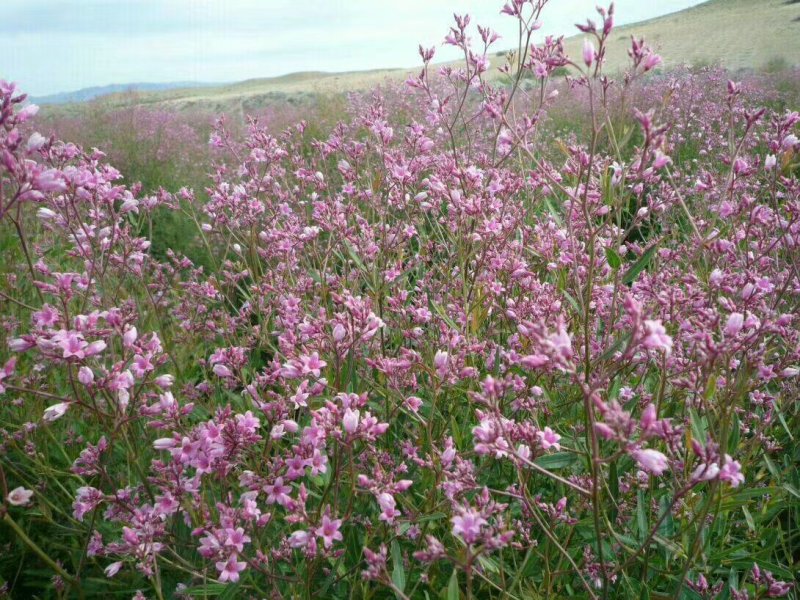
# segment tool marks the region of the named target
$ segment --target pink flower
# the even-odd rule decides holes
[[[178,443],[172,438],[160,438],[153,441],[153,446],[155,450],[168,450],[174,448]]]
[[[78,378],[79,382],[86,386],[90,385],[94,379],[94,374],[92,370],[86,366],[82,366],[79,370],[78,374]]]
[[[728,483],[735,488],[745,481],[745,477],[741,471],[741,464],[737,461],[733,460],[727,453],[725,456],[725,462],[720,470],[719,475],[720,480]]]
[[[664,351],[668,356],[672,350],[673,340],[667,333],[660,320],[644,320],[645,336],[642,342],[645,348],[652,350],[659,350]]]
[[[393,523],[395,518],[402,514],[396,508],[396,502],[394,498],[391,494],[384,492],[379,494],[377,499],[382,511],[379,519],[390,524]]]
[[[126,349],[132,347],[138,336],[137,328],[133,326],[128,328],[123,335],[123,345]]]
[[[14,372],[16,364],[16,358],[12,358],[7,361],[2,369],[0,369],[0,394],[4,393],[6,389],[2,382],[7,378],[11,376]]]
[[[23,487],[17,487],[9,492],[6,499],[11,506],[24,506],[30,503],[32,497],[34,492]]]
[[[43,418],[45,422],[53,422],[61,418],[65,414],[69,407],[69,402],[62,402],[49,406],[44,412]]]
[[[251,538],[244,533],[244,529],[241,527],[234,529],[230,528],[226,529],[227,536],[224,543],[228,547],[232,548],[237,552],[242,552],[244,548],[244,544],[250,543]]]
[[[720,471],[719,466],[715,463],[702,463],[692,472],[691,480],[695,482],[708,481],[715,479],[719,475]]]
[[[359,410],[353,410],[348,408],[345,411],[342,421],[344,431],[349,434],[353,434],[357,431],[359,422],[359,418],[360,414]]]
[[[47,141],[45,137],[38,132],[34,132],[29,138],[26,145],[26,151],[32,152],[40,149]]]
[[[419,397],[414,396],[410,396],[405,400],[404,404],[410,411],[415,413],[417,413],[423,402]]]
[[[741,313],[735,312],[730,314],[727,320],[725,328],[724,333],[726,337],[735,337],[739,332],[742,328],[744,321],[744,317]]]
[[[647,433],[655,424],[657,419],[657,415],[655,406],[653,403],[649,403],[643,412],[640,422],[641,429]]]
[[[219,579],[220,582],[235,582],[239,580],[239,573],[246,568],[246,563],[241,561],[237,561],[237,555],[232,553],[226,561],[220,561],[215,563],[216,567],[220,572]]]
[[[319,377],[322,369],[328,364],[324,361],[320,360],[318,353],[314,352],[309,356],[304,356],[300,357],[302,375],[306,375],[310,374],[315,377]]]
[[[669,468],[669,462],[667,457],[662,453],[656,450],[650,449],[640,449],[633,452],[632,456],[640,466],[644,470],[658,476]]]
[[[294,532],[289,536],[288,541],[289,545],[293,548],[300,548],[306,546],[311,535],[308,531],[299,530]]]
[[[229,378],[233,376],[233,374],[230,369],[226,366],[221,364],[215,364],[212,369],[215,374],[220,377],[225,378]]]
[[[330,548],[334,541],[340,541],[344,538],[339,530],[342,523],[342,519],[331,519],[327,512],[323,515],[321,524],[315,531],[316,535],[321,538],[322,538],[325,548]]]
[[[23,352],[28,350],[32,348],[36,345],[32,339],[20,338],[13,338],[8,342],[9,349],[13,352]]]
[[[291,504],[291,499],[288,494],[293,489],[289,486],[283,485],[283,477],[277,477],[273,485],[265,485],[264,489],[267,493],[266,504],[272,504],[277,503],[282,506],[286,507]]]
[[[110,578],[115,576],[119,571],[123,565],[123,561],[117,561],[107,566],[104,570],[106,577]]]
[[[336,324],[333,329],[333,337],[336,342],[341,342],[346,336],[346,331],[345,327],[341,324]]]
[[[541,447],[545,450],[552,448],[558,451],[560,448],[559,440],[561,439],[561,436],[553,431],[550,427],[545,427],[544,430],[537,431],[536,434],[539,439]]]
[[[448,367],[449,357],[448,351],[437,350],[434,357],[434,366],[439,376],[443,378],[446,376]]]
[[[107,346],[106,342],[102,340],[97,340],[97,341],[90,343],[85,349],[84,353],[86,357],[93,356],[98,354],[102,352]]]
[[[479,512],[471,508],[462,508],[459,514],[451,518],[453,535],[457,536],[464,540],[467,544],[474,544],[480,537],[481,531],[481,527],[488,522],[483,518]]]
[[[596,51],[593,43],[587,38],[585,37],[583,47],[583,60],[587,67],[591,67],[596,57]]]
[[[81,359],[85,357],[84,349],[88,346],[88,343],[83,339],[81,335],[73,331],[68,331],[59,336],[58,337],[58,345],[63,349],[63,358],[75,357]],[[54,341],[56,338],[54,335]]]
[[[659,55],[654,53],[650,53],[645,60],[643,65],[644,67],[644,71],[646,72],[658,66],[662,63],[662,57]]]

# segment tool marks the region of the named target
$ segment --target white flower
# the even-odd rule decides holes
[[[51,422],[55,421],[63,416],[66,412],[69,407],[69,403],[65,402],[61,402],[50,406],[44,412],[43,418],[45,422]]]
[[[8,503],[13,506],[25,506],[30,502],[34,492],[23,487],[18,487],[8,492],[7,499]]]

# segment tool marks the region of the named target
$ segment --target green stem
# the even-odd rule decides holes
[[[61,566],[48,556],[46,552],[37,545],[34,541],[30,539],[24,531],[13,519],[7,512],[3,517],[3,521],[11,527],[24,543],[52,569],[67,582],[71,584],[76,583],[76,580],[64,570]]]

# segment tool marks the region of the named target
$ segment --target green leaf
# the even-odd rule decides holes
[[[643,541],[648,532],[646,506],[646,502],[643,491],[639,490],[637,493],[637,523],[640,541]]]
[[[785,483],[781,486],[791,494],[797,498],[800,499],[800,491],[799,491],[790,484],[789,483]]]
[[[606,252],[605,250],[607,260],[612,269],[617,270],[621,266],[622,262],[621,258],[615,250],[611,248],[606,248]]]
[[[460,600],[460,593],[458,581],[458,570],[454,569],[449,581],[447,589],[447,600]]]
[[[676,557],[686,556],[683,549],[677,544],[658,535],[654,535],[653,538],[655,542],[669,551]]]
[[[570,304],[577,313],[582,313],[581,309],[576,299],[570,294],[566,290],[562,290],[564,295]]]
[[[487,571],[494,573],[499,573],[501,570],[499,566],[496,561],[489,557],[483,555],[479,555],[477,560],[482,567]]]
[[[702,444],[704,444],[707,438],[706,432],[707,430],[705,421],[701,418],[695,409],[689,409],[692,434],[693,438]]]
[[[406,577],[404,569],[402,553],[398,541],[394,540],[391,545],[392,559],[393,566],[392,575],[392,580],[395,586],[402,592],[405,590],[406,582]]]
[[[204,585],[188,588],[184,590],[184,594],[194,597],[218,597],[226,593],[229,588],[237,588],[239,583],[230,585],[222,583],[209,583]]]
[[[662,521],[658,529],[658,534],[666,538],[668,538],[674,534],[674,522],[671,514],[667,514]],[[672,502],[667,495],[661,497],[659,504],[659,518],[666,513],[670,512]]]
[[[539,458],[534,461],[540,467],[547,469],[557,469],[569,466],[575,463],[578,457],[573,453],[567,452],[559,452],[552,454],[546,455]]]
[[[764,454],[764,458],[766,465],[772,476],[779,480],[781,479],[780,474],[777,467],[767,454]]]
[[[708,379],[706,385],[704,394],[704,398],[708,401],[712,399],[716,393],[718,380],[716,375],[712,374]]]
[[[446,313],[442,307],[432,300],[429,300],[429,303],[436,313],[455,331],[459,331],[460,329],[456,324]]]
[[[746,506],[741,506],[742,510],[744,514],[748,527],[751,531],[755,531],[755,524],[752,516],[750,512]]]
[[[777,411],[777,415],[784,429],[788,435],[790,439],[790,440],[794,441],[794,438],[789,428],[781,411]]]
[[[655,244],[645,251],[639,259],[627,270],[622,279],[623,283],[627,284],[631,284],[637,277],[647,266],[658,248]]]
[[[559,226],[562,224],[561,216],[558,210],[549,197],[544,198],[544,204],[550,214]]]
[[[367,270],[363,262],[358,254],[351,244],[345,241],[345,245],[351,258],[358,268],[362,271],[366,272]]]
[[[616,338],[612,344],[598,359],[600,362],[608,360],[614,357],[617,352],[623,349],[623,348],[627,343],[631,336],[629,332],[621,335],[620,337]]]
[[[223,593],[219,595],[219,600],[227,600],[239,597],[239,593],[238,590],[240,586],[241,579],[233,584],[227,585]]]

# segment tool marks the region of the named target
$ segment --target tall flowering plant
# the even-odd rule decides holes
[[[498,34],[479,26],[474,46],[469,16],[458,16],[444,42],[463,51],[464,65],[433,70],[434,49],[419,48],[424,68],[401,90],[354,99],[353,117],[312,141],[303,122],[277,134],[253,119],[243,140],[220,124],[210,139],[219,157],[203,197],[188,189],[148,193],[123,185],[102,154],[41,136],[29,124],[36,110],[8,83],[0,85],[0,221],[15,267],[2,286],[6,357],[0,372],[2,518],[12,556],[53,576],[49,581],[26,574],[5,587],[64,597],[128,592],[160,598],[220,595],[263,597],[589,597],[759,598],[791,595],[798,504],[796,455],[800,198],[797,176],[797,113],[757,109],[736,82],[689,100],[679,94],[648,103],[646,90],[704,85],[682,74],[649,85],[645,79],[661,60],[642,40],[630,40],[631,69],[616,82],[602,68],[615,23],[613,5],[579,28],[586,37],[581,57],[572,60],[560,38],[536,38],[546,0],[512,0],[501,11],[519,23],[520,40],[501,67],[502,83],[488,77]],[[143,232],[153,210],[188,207],[212,267],[203,269],[174,251],[157,261]],[[586,138],[553,134],[551,115],[564,95],[583,102]]]

